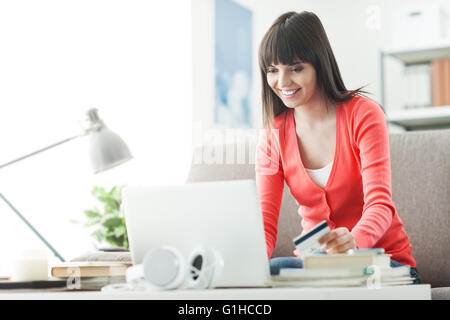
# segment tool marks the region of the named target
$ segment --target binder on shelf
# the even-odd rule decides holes
[[[432,61],[432,106],[441,106],[450,105],[450,59],[437,59]]]
[[[442,85],[443,87],[444,101],[444,105],[450,105],[450,59],[446,59],[444,60],[443,77],[443,81]]]
[[[403,88],[404,100],[404,109],[413,109],[427,107],[432,104],[431,89],[432,84],[431,81],[431,70],[429,64],[423,64],[417,65],[407,66],[404,71]]]

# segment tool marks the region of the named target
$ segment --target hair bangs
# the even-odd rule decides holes
[[[272,64],[280,64],[287,65],[292,64],[298,61],[305,62],[313,62],[313,55],[299,40],[299,35],[293,30],[289,30],[289,28],[284,25],[278,25],[268,33],[261,43],[259,55],[260,57],[260,68],[266,73],[268,67]]]
[[[261,44],[260,51],[260,66],[265,72],[269,66],[273,64],[290,64],[296,60],[296,56],[292,43],[283,27],[278,26],[272,32],[268,34]]]

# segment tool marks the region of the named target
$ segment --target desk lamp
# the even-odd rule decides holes
[[[75,139],[90,135],[90,144],[89,151],[91,164],[95,173],[99,173],[119,165],[131,159],[132,156],[125,142],[116,134],[106,127],[102,120],[98,117],[98,110],[94,108],[87,111],[89,123],[89,127],[80,134],[63,140],[28,154],[4,164],[0,165],[0,169],[60,145]],[[0,192],[0,197],[16,214],[39,238],[53,253],[53,254],[63,262],[66,262],[56,250],[12,204]]]

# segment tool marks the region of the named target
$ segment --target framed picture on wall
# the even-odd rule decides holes
[[[252,128],[250,104],[250,97],[252,85],[252,12],[248,9],[244,7],[232,0],[215,0],[215,93],[214,120],[217,124],[232,128]]]

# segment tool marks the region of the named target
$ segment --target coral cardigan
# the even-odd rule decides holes
[[[322,220],[326,220],[330,228],[345,227],[349,229],[354,237],[357,248],[384,248],[387,254],[392,254],[391,259],[415,268],[416,263],[411,253],[411,245],[400,218],[392,201],[389,140],[385,118],[382,109],[373,101],[365,97],[357,96],[346,102],[337,104],[336,119],[336,143],[334,161],[328,181],[324,188],[319,187],[311,178],[303,166],[298,145],[293,109],[289,109],[274,119],[272,128],[265,139],[258,143],[256,167],[256,180],[263,217],[268,257],[271,257],[276,244],[278,220],[285,181],[288,186],[299,207],[298,212],[302,219],[303,232],[307,231]]]

